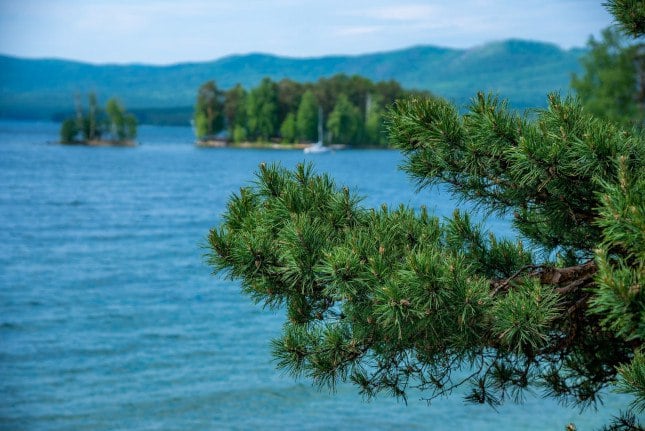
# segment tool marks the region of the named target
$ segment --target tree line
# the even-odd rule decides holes
[[[76,99],[76,117],[65,119],[61,125],[60,136],[62,143],[86,143],[94,141],[105,140],[120,142],[131,140],[137,137],[137,120],[135,116],[127,112],[121,103],[115,98],[108,99],[104,111],[100,108],[97,97],[94,93],[89,93],[88,98],[88,106],[87,113],[84,112],[80,99]]]
[[[194,117],[195,132],[199,140],[207,140],[217,137],[238,143],[244,141],[281,142],[287,144],[298,142],[312,142],[318,139],[319,108],[323,112],[325,135],[325,143],[359,146],[387,146],[387,140],[383,130],[383,118],[388,106],[397,99],[421,92],[404,90],[398,83],[392,80],[375,83],[363,77],[340,74],[329,78],[322,78],[314,83],[299,83],[286,78],[277,82],[265,77],[258,86],[247,91],[239,84],[225,92],[212,80],[201,85],[197,93]]]

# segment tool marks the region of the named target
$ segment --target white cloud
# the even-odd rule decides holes
[[[437,14],[438,8],[434,6],[422,4],[400,4],[402,5],[382,6],[364,10],[360,12],[360,15],[366,17],[380,20],[391,21],[417,21],[430,19]]]
[[[378,26],[348,26],[346,27],[341,27],[336,29],[335,34],[338,36],[351,36],[373,34],[378,32],[382,29]]]

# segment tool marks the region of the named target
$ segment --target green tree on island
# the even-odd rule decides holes
[[[224,110],[225,120],[228,130],[229,135],[232,136],[235,142],[240,142],[246,139],[246,103],[247,94],[242,86],[238,84],[226,92],[224,98]]]
[[[365,123],[364,129],[365,131],[365,140],[379,146],[386,146],[387,143],[382,122],[384,115],[382,107],[383,105],[382,101],[382,96],[369,94],[366,102]]]
[[[295,116],[300,102],[305,90],[306,85],[289,79],[282,79],[277,83],[278,123],[283,124],[290,112]]]
[[[195,107],[194,122],[195,132],[199,140],[214,136],[224,128],[224,108],[223,93],[217,87],[215,81],[209,81],[200,86],[198,92],[197,101]]]
[[[210,230],[211,263],[215,270],[241,282],[241,288],[257,303],[286,310],[287,320],[281,337],[272,343],[279,368],[332,389],[338,381],[352,381],[366,397],[382,392],[404,398],[413,387],[431,398],[450,394],[456,387],[467,387],[466,400],[495,406],[508,400],[521,401],[526,390],[538,390],[565,403],[585,408],[599,403],[599,391],[609,387],[634,396],[629,411],[610,429],[638,429],[634,414],[645,412],[645,289],[643,285],[645,258],[645,137],[641,131],[622,129],[615,123],[592,116],[573,99],[550,94],[547,107],[529,118],[514,112],[496,97],[478,94],[464,115],[448,101],[432,98],[412,98],[398,102],[389,116],[390,139],[405,155],[404,167],[420,188],[443,184],[458,197],[494,214],[511,216],[518,239],[497,238],[459,210],[446,221],[406,207],[370,209],[360,206],[360,198],[325,175],[316,175],[310,165],[299,165],[293,172],[276,165],[261,164],[256,182],[232,196],[220,227]],[[642,35],[645,13],[627,15],[633,20]],[[631,2],[612,1],[609,6],[620,10]]]
[[[268,78],[264,78],[258,87],[251,91],[247,99],[247,124],[249,136],[255,140],[268,141],[272,137],[277,135],[278,125],[278,114],[277,110],[278,106],[278,89],[277,84],[273,82]]]
[[[359,108],[352,104],[345,94],[341,94],[338,99],[327,121],[327,127],[329,139],[334,143],[348,145],[358,140],[361,122],[361,114]]]
[[[67,144],[72,143],[76,141],[80,130],[75,119],[65,119],[61,125],[60,134],[60,139],[61,143],[65,143]]]
[[[298,136],[298,139],[311,142],[317,140],[318,120],[318,104],[315,95],[311,90],[307,90],[303,95],[297,110],[296,121]]]
[[[100,129],[98,124],[100,113],[100,109],[98,105],[98,100],[96,94],[92,92],[88,96],[88,115],[85,119],[83,123],[84,138],[89,141],[100,138]]]
[[[132,115],[127,113],[123,107],[117,99],[112,98],[107,102],[105,111],[108,117],[109,131],[113,140],[122,141],[126,139],[134,139],[136,136],[136,118]]]
[[[105,110],[105,117],[99,107],[98,100],[94,93],[90,93],[88,97],[88,114],[84,115],[80,102],[77,103],[77,112],[75,118],[66,119],[61,125],[60,134],[61,143],[70,144],[110,143],[119,145],[124,144],[131,145],[137,134],[137,120],[135,116],[127,112],[120,102],[114,98],[108,100]],[[109,135],[109,139],[104,138]]]
[[[287,115],[280,128],[280,135],[284,143],[291,143],[295,142],[296,136],[297,136],[295,116],[293,112],[289,112]]]

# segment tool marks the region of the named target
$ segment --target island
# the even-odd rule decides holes
[[[428,92],[405,90],[395,81],[374,82],[358,75],[339,74],[328,78],[322,78],[315,82],[301,83],[285,78],[276,82],[267,77],[263,78],[257,86],[247,90],[239,84],[227,90],[220,89],[213,79],[198,87],[192,124],[197,146],[211,148],[231,147],[244,148],[263,148],[300,150],[313,148],[328,150],[344,148],[388,148],[384,121],[388,110],[395,100],[416,96],[431,97]]]
[[[121,103],[115,98],[108,99],[104,111],[100,109],[95,93],[90,93],[88,97],[88,109],[86,115],[83,110],[79,98],[76,99],[76,116],[63,121],[60,131],[60,143],[67,145],[81,145],[99,147],[136,147],[137,123],[136,117],[126,111]]]

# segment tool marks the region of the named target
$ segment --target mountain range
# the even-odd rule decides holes
[[[130,111],[154,118],[154,113],[180,113],[177,122],[188,121],[198,86],[209,80],[215,80],[220,88],[227,89],[239,83],[248,89],[257,85],[263,77],[279,80],[285,78],[301,82],[310,82],[340,73],[361,75],[374,81],[395,80],[408,89],[426,90],[461,104],[465,103],[479,91],[492,91],[509,100],[511,106],[520,109],[545,106],[547,93],[553,91],[568,92],[571,74],[581,72],[579,60],[586,50],[578,48],[564,50],[553,44],[522,40],[505,40],[467,49],[455,49],[430,46],[419,46],[393,51],[352,56],[328,56],[316,58],[293,58],[264,54],[233,55],[213,61],[157,66],[139,64],[119,65],[110,64],[100,65],[57,59],[25,59],[0,55],[0,118],[49,119],[74,111],[74,96],[95,92],[101,102],[112,96],[119,98]]]

